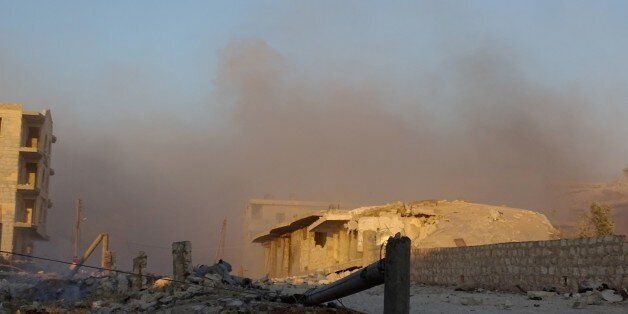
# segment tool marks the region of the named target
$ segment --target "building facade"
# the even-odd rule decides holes
[[[242,262],[246,275],[252,277],[264,275],[264,251],[260,246],[252,244],[252,240],[259,234],[276,225],[294,220],[298,216],[320,210],[338,207],[338,205],[334,205],[326,202],[317,202],[290,200],[260,199],[250,199],[247,203],[244,211],[243,220],[243,238],[244,242]]]
[[[51,164],[51,148],[56,139],[52,132],[52,119],[49,109],[41,112],[23,110],[22,104],[0,104],[0,213],[1,217],[0,250],[24,254],[32,254],[34,247],[34,241],[47,240],[46,221],[48,209],[52,207],[52,203],[49,198],[49,177],[54,174]]]
[[[409,237],[414,248],[454,247],[513,242],[550,240],[557,238],[558,233],[544,215],[532,211],[507,207],[472,203],[463,201],[428,200],[419,202],[405,203],[401,202],[378,206],[361,207],[349,211],[325,210],[308,214],[276,226],[257,236],[252,242],[261,244],[265,251],[264,258],[265,273],[272,278],[311,274],[316,272],[326,274],[365,266],[381,258],[384,253],[383,245],[388,238],[398,233]]]

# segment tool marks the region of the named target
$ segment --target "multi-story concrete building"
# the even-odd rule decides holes
[[[52,133],[52,121],[50,111],[46,110],[41,112],[23,110],[21,104],[0,104],[0,213],[1,217],[0,250],[26,254],[32,254],[35,240],[47,240],[46,223],[47,210],[52,206],[49,196],[49,176],[54,174],[50,161],[51,151],[51,144],[57,140]]]

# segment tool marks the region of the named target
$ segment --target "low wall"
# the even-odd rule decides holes
[[[413,282],[438,285],[468,284],[477,287],[498,290],[518,290],[517,285],[526,290],[537,290],[553,287],[562,292],[575,291],[580,283],[586,280],[600,280],[613,288],[628,287],[628,244],[623,236],[605,236],[605,237],[526,242],[504,243],[469,247],[413,249],[411,270]]]

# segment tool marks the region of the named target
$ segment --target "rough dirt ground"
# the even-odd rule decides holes
[[[411,287],[411,313],[462,313],[466,312],[487,313],[501,313],[505,312],[516,313],[628,313],[628,301],[613,304],[605,302],[600,305],[588,305],[583,309],[572,309],[574,300],[557,296],[547,300],[534,301],[528,299],[526,295],[491,291],[479,292],[470,292],[456,291],[449,287],[415,285]],[[384,286],[379,286],[340,300],[348,308],[367,313],[383,313]],[[461,305],[465,297],[483,301],[481,305]]]

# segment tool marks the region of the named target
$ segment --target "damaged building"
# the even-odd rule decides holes
[[[263,245],[265,271],[271,277],[281,277],[301,275],[317,272],[329,273],[364,266],[380,258],[382,254],[381,245],[391,236],[397,233],[408,236],[412,241],[413,247],[418,248],[469,246],[509,242],[534,241],[556,239],[558,233],[544,215],[531,211],[507,207],[478,204],[461,201],[443,201],[430,200],[410,203],[396,203],[380,206],[362,207],[347,211],[337,210],[324,210],[281,223],[259,234],[252,241]]]
[[[4,251],[28,254],[33,252],[35,240],[47,240],[46,223],[47,212],[52,206],[49,196],[49,176],[54,174],[51,164],[51,144],[57,140],[52,133],[52,119],[49,109],[41,112],[23,110],[22,104],[0,104],[0,208],[1,220],[0,249]]]
[[[251,199],[247,202],[242,219],[244,243],[242,261],[245,273],[249,276],[260,276],[264,274],[264,267],[258,262],[264,258],[264,252],[262,248],[257,245],[253,245],[251,241],[255,238],[256,235],[272,227],[277,224],[293,220],[300,216],[311,213],[332,208],[339,208],[339,205],[326,202],[303,201],[297,200],[282,200],[265,198],[263,199]]]

